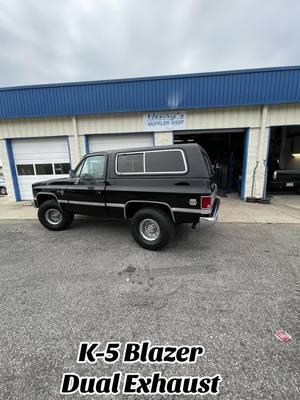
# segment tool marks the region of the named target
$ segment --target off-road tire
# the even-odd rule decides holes
[[[38,210],[38,218],[40,222],[43,226],[49,230],[54,231],[64,230],[65,229],[69,226],[70,226],[74,219],[74,214],[63,211],[62,210],[59,206],[56,200],[49,200],[43,203],[42,203]],[[47,211],[49,214],[49,210],[56,210],[59,214],[58,223],[51,223],[49,219],[49,217],[47,217]]]
[[[175,225],[172,220],[170,216],[164,211],[160,209],[153,208],[147,207],[139,210],[135,213],[131,221],[131,231],[134,238],[137,243],[142,247],[146,249],[155,251],[161,249],[166,246],[169,241],[173,236],[175,231]],[[154,226],[159,227],[156,231],[158,235],[157,239],[148,240],[142,235],[141,230],[145,223],[145,221],[155,221]]]

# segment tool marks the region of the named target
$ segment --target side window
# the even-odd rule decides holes
[[[105,156],[103,155],[98,155],[100,156],[95,156],[87,157],[84,162],[81,169],[78,170],[80,178],[95,179],[99,179],[103,178],[104,174],[105,164]]]
[[[134,153],[130,154],[121,154],[117,156],[117,172],[120,173],[130,173],[128,174],[137,173],[142,173],[144,172],[143,161],[143,153]]]
[[[151,151],[145,153],[145,169],[146,173],[183,173],[187,172],[187,168],[184,157],[183,153],[179,150],[172,150],[170,151]]]

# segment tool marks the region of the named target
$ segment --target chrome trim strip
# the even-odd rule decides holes
[[[184,208],[172,208],[172,211],[175,212],[189,213],[200,214],[208,214],[208,216],[211,212],[211,210],[196,209]]]
[[[96,202],[92,202],[78,201],[69,200],[69,204],[85,205],[98,206],[105,206],[105,203]]]
[[[118,203],[106,203],[106,206],[109,207],[124,208],[125,206],[124,204]]]
[[[52,185],[38,186],[34,188],[37,189],[41,189],[60,190],[65,190],[69,189],[76,190],[81,190],[90,191],[91,189],[87,186],[89,185],[73,184],[75,185]],[[103,190],[103,186],[104,184],[102,181],[101,184],[96,184],[94,185],[92,190],[94,190],[98,191],[99,190]]]
[[[130,200],[126,202],[124,206],[124,216],[125,220],[127,219],[126,212],[126,208],[129,203],[142,203],[157,204],[161,204],[167,206],[170,210],[172,217],[172,218],[175,223],[175,218],[172,210],[173,210],[167,203],[156,201],[138,200]]]
[[[115,173],[118,175],[141,175],[145,176],[146,175],[181,175],[187,173],[188,169],[185,154],[183,150],[178,148],[174,148],[176,149],[168,149],[150,150],[140,151],[128,152],[124,152],[116,154],[115,163]],[[177,152],[181,152],[184,163],[184,170],[182,171],[176,171],[162,172],[164,171],[156,172],[146,172],[145,161],[145,154],[147,153],[160,152]],[[121,155],[128,155],[131,154],[143,154],[143,172],[119,172],[117,166],[118,161],[118,157]]]
[[[61,189],[70,188],[70,186],[64,185],[43,185],[41,186],[35,186],[34,189],[47,189],[54,190]],[[47,193],[49,193],[48,191]]]
[[[70,202],[67,200],[58,200],[59,204],[60,203],[68,204]]]

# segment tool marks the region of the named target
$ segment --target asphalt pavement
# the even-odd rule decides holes
[[[146,375],[159,370],[164,376],[208,376],[221,375],[219,399],[298,399],[297,384],[299,380],[299,308],[300,224],[256,224],[220,223],[213,227],[202,226],[194,232],[189,226],[180,226],[174,239],[163,252],[151,252],[138,247],[133,240],[126,223],[94,221],[90,219],[80,219],[68,230],[60,232],[47,231],[36,221],[1,221],[0,229],[0,398],[6,400],[37,399],[84,398],[79,395],[64,396],[59,393],[63,373],[71,372],[89,376],[109,376],[116,371],[135,372]],[[203,345],[206,351],[195,364],[114,364],[106,364],[100,361],[94,364],[78,364],[76,360],[80,341],[108,342],[117,340],[124,346],[126,342],[149,340],[156,345]],[[283,329],[293,337],[288,343],[281,342],[273,334],[279,329]],[[105,399],[126,399],[163,398],[159,395],[153,397],[120,395],[116,397],[108,395]],[[168,395],[167,399],[182,399],[184,396]],[[96,395],[87,398],[102,398]],[[202,398],[213,398],[209,395]]]

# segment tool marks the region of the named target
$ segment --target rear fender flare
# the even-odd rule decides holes
[[[127,208],[128,210],[128,205],[136,203],[137,204],[142,204],[155,206],[155,205],[167,207],[169,210],[171,216],[174,223],[176,222],[175,219],[174,214],[170,205],[164,202],[155,201],[139,200],[128,200],[124,205],[124,219],[126,220],[128,219]]]

